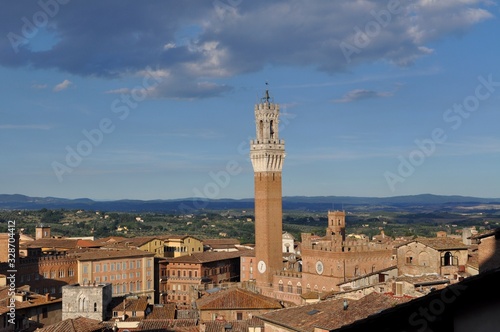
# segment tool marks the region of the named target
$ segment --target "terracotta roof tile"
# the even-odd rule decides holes
[[[160,237],[152,236],[145,236],[147,237],[142,237],[126,238],[125,240],[121,241],[119,242],[121,243],[130,246],[141,246],[151,241],[156,240],[161,240]]]
[[[49,238],[44,238],[24,243],[19,247],[26,248],[50,248],[69,249],[73,249],[78,248],[78,241],[80,240],[74,239],[69,239]]]
[[[176,307],[175,303],[167,303],[169,304],[164,304],[160,305],[156,304],[152,307],[152,312],[145,318],[148,319],[175,319]]]
[[[312,304],[278,310],[259,316],[262,320],[269,323],[285,326],[289,329],[293,329],[297,331],[313,332],[316,327],[328,330],[332,330],[348,324],[391,307],[397,304],[406,302],[410,300],[409,298],[398,298],[388,295],[376,293],[374,292],[358,300],[348,300],[348,306],[346,311],[343,308],[344,299],[340,299],[328,300]]]
[[[15,301],[17,309],[27,308],[56,303],[62,302],[62,298],[56,299],[51,298],[47,300],[46,296],[31,292],[25,292],[26,301]],[[0,288],[0,314],[8,312],[9,310],[8,306],[10,301],[11,296],[9,294],[10,288],[5,286]],[[22,289],[17,288],[15,293],[21,295]]]
[[[189,328],[196,328],[195,332],[198,331],[197,320],[195,319],[146,319],[141,322],[138,326],[139,330],[152,331],[161,331],[165,330],[172,331],[195,331]]]
[[[118,312],[123,311],[132,311],[143,312],[147,310],[148,304],[148,300],[146,296],[140,296],[138,297],[114,297],[110,303],[109,308],[111,308],[111,312],[118,311]]]
[[[155,255],[152,253],[136,249],[132,249],[128,248],[122,250],[116,249],[111,249],[101,248],[99,249],[90,249],[78,251],[73,251],[71,254],[75,256],[78,260],[82,261],[93,260],[112,259],[116,258],[137,257],[151,257]]]
[[[468,249],[468,246],[464,244],[460,240],[448,237],[430,238],[421,237],[402,243],[396,246],[398,247],[414,242],[418,242],[434,249],[439,250]]]
[[[250,327],[259,327],[263,328],[264,324],[259,318],[253,318],[248,320],[230,321],[206,321],[199,323],[205,325],[205,332],[222,332],[227,330],[225,329],[230,329],[231,332],[248,332]]]
[[[105,330],[105,325],[101,323],[97,320],[81,317],[73,319],[67,319],[57,323],[41,328],[36,331],[41,332],[96,332]]]
[[[224,309],[278,309],[283,308],[277,300],[239,288],[232,288],[208,295],[196,301],[199,310]]]
[[[450,283],[450,280],[437,274],[425,274],[427,275],[413,276],[407,276],[405,275],[396,277],[395,280],[398,281],[402,281],[407,282],[416,286],[423,285],[427,285],[445,283]]]

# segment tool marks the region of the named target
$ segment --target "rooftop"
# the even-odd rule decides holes
[[[348,305],[346,310],[344,310],[344,299],[340,299],[328,300],[312,304],[278,310],[259,316],[264,322],[283,326],[289,329],[301,332],[314,332],[315,328],[330,330],[349,324],[357,320],[365,318],[373,314],[377,313],[401,303],[409,301],[408,297],[396,297],[386,294],[381,294],[374,292],[358,300],[348,300]]]
[[[414,242],[418,242],[439,251],[444,250],[462,249],[464,250],[468,249],[468,246],[464,244],[460,240],[448,237],[442,237],[430,238],[420,237],[422,238],[417,238],[401,244],[396,247],[399,247]]]
[[[197,301],[197,306],[199,310],[227,309],[225,310],[236,309],[281,309],[282,307],[277,300],[239,288],[231,288],[229,289],[220,291],[203,297]]]
[[[152,253],[136,249],[121,249],[123,250],[115,249],[108,249],[102,248],[100,249],[91,249],[79,251],[75,251],[71,253],[79,260],[82,261],[86,261],[108,259],[129,258],[136,257],[140,258],[143,257],[151,257],[155,255]]]
[[[92,319],[81,317],[73,319],[67,319],[57,323],[38,329],[36,330],[39,332],[96,332],[105,330],[105,325],[100,322],[100,321]]]

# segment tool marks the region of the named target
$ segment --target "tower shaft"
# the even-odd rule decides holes
[[[283,269],[282,243],[282,167],[285,154],[284,141],[279,139],[279,105],[270,102],[267,90],[266,95],[259,104],[255,105],[256,139],[251,141],[251,148],[250,155],[254,172],[255,198],[255,252],[257,264],[257,283],[264,287],[272,284],[273,275]]]

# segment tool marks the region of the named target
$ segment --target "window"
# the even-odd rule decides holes
[[[236,317],[237,315],[236,319],[239,320],[243,320],[243,313],[241,312],[237,312]]]
[[[115,269],[115,263],[111,263],[110,266],[110,271],[114,271]]]
[[[136,317],[137,316],[136,311],[132,311],[132,317]]]
[[[117,311],[113,311],[113,317],[118,317],[118,312]]]
[[[130,263],[130,269],[134,269],[135,267],[135,263],[136,262],[132,261]]]
[[[104,264],[103,265],[103,272],[107,272],[108,268],[108,264],[106,263]]]
[[[127,268],[127,263],[125,262],[123,262],[122,265],[123,270],[126,270]]]
[[[138,259],[136,263],[137,267],[137,268],[141,268],[141,261],[139,260]]]
[[[278,286],[278,290],[281,292],[283,292],[284,288],[282,281],[280,281]]]
[[[120,263],[116,263],[116,269],[118,272],[121,268],[121,264]]]
[[[293,293],[293,287],[291,283],[290,282],[287,286],[287,290],[289,293]]]
[[[69,277],[73,277],[74,275],[74,269],[73,268],[69,268],[68,271],[68,275]]]
[[[95,282],[99,283],[100,281],[100,277],[96,277],[95,280]]]
[[[97,304],[98,303],[94,302],[94,312],[98,311],[97,310]]]
[[[65,271],[63,270],[59,270],[59,278],[64,278],[65,276]]]
[[[444,256],[442,258],[442,265],[444,266],[448,266],[453,265],[453,257],[451,253],[452,252],[446,252]]]
[[[84,274],[88,273],[88,265],[85,264],[83,267],[83,272]]]
[[[300,283],[298,285],[297,283],[296,292],[298,294],[302,294],[302,287]]]
[[[406,258],[406,264],[412,264],[413,260],[413,257],[409,256],[407,257]]]
[[[100,264],[96,264],[95,267],[95,272],[98,273],[100,272]]]

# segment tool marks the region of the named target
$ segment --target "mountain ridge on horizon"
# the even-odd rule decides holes
[[[125,199],[101,201],[88,198],[79,198],[73,199],[53,197],[35,197],[19,194],[0,194],[0,209],[7,209],[12,210],[19,209],[34,210],[43,208],[60,209],[85,209],[115,211],[171,211],[192,212],[205,209],[211,210],[232,209],[253,209],[253,198],[234,199],[230,198],[210,199],[198,197],[171,199],[157,199],[151,200]],[[400,207],[439,206],[450,206],[464,204],[468,205],[479,204],[500,204],[500,198],[483,198],[470,196],[452,195],[420,194],[416,195],[410,195],[383,197],[333,196],[283,196],[283,209],[316,210],[323,210],[340,205],[344,207],[363,206],[376,206],[380,208],[385,206],[389,210]]]

